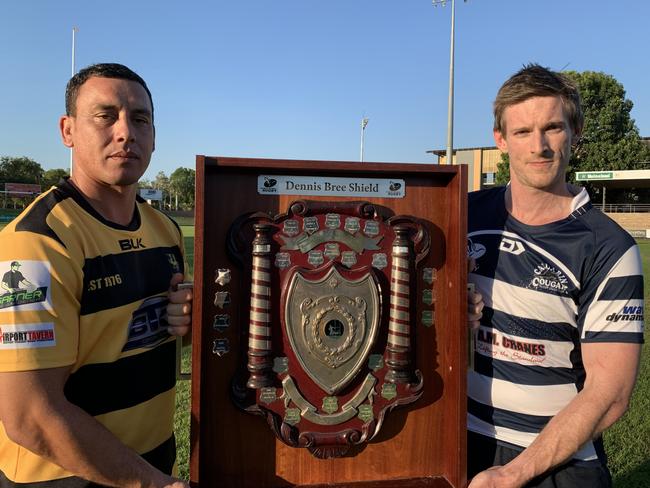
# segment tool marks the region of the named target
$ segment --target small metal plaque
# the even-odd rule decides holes
[[[337,397],[333,396],[327,396],[323,398],[322,405],[322,410],[328,414],[332,414],[338,410],[338,401]]]
[[[301,419],[301,414],[300,409],[296,408],[287,408],[285,411],[284,422],[290,425],[295,425],[299,423]]]
[[[312,266],[317,267],[323,264],[324,260],[323,252],[321,251],[309,251],[308,256],[308,261]]]
[[[288,370],[288,366],[289,362],[287,357],[275,357],[273,363],[273,371],[277,374],[283,374],[287,372]]]
[[[218,270],[217,268],[215,282],[216,283],[221,286],[225,286],[226,284],[230,283],[231,279],[231,270],[226,268],[219,268]]]
[[[377,253],[373,255],[372,264],[373,267],[380,269],[386,268],[388,264],[387,261],[387,255],[384,253]]]
[[[326,243],[325,246],[324,252],[324,256],[331,260],[332,260],[336,258],[340,255],[340,248],[338,243]]]
[[[370,422],[374,417],[373,409],[372,405],[371,405],[363,404],[365,405],[360,405],[358,408],[358,418],[365,423]]]
[[[277,252],[275,258],[275,266],[281,269],[283,269],[288,268],[291,264],[291,257],[290,253],[286,252]]]
[[[220,291],[215,293],[214,305],[219,308],[223,308],[230,304],[230,293],[226,291]]]
[[[298,221],[293,219],[289,219],[284,222],[283,227],[283,232],[284,234],[292,237],[298,235],[300,231],[299,227],[299,223]]]
[[[325,226],[330,229],[336,229],[340,227],[341,223],[340,215],[338,214],[326,214]]]
[[[381,396],[387,400],[391,400],[397,396],[397,388],[396,384],[390,383],[385,383],[382,385]]]
[[[433,302],[433,290],[431,289],[424,289],[423,292],[423,297],[422,299],[424,304],[431,305]]]
[[[270,253],[272,247],[268,244],[257,244],[253,246],[253,253],[257,253],[262,254]]]
[[[436,274],[436,269],[434,268],[424,268],[423,271],[423,279],[426,283],[431,284],[435,281],[437,277]]]
[[[433,326],[434,322],[434,311],[430,310],[425,310],[423,311],[422,312],[422,324],[427,327],[429,327]]]
[[[345,222],[344,229],[351,234],[354,234],[359,231],[360,227],[360,219],[357,217],[346,217]]]
[[[319,230],[319,225],[317,217],[305,217],[303,221],[303,230],[309,234],[312,234]]]
[[[357,263],[357,256],[355,252],[353,251],[343,251],[341,255],[341,263],[345,266],[349,268],[353,266]]]
[[[383,357],[381,354],[371,354],[369,357],[368,362],[368,368],[374,371],[377,371],[383,368],[384,364]]]
[[[268,404],[272,403],[277,400],[277,393],[276,388],[272,387],[265,387],[260,389],[260,400],[265,403]]]
[[[230,327],[230,316],[227,314],[219,314],[214,316],[213,329],[219,332],[223,332]]]
[[[369,220],[365,222],[364,226],[364,230],[363,232],[368,236],[373,237],[378,235],[379,233],[379,222],[373,220]]]
[[[229,339],[215,339],[213,342],[213,346],[212,353],[218,355],[216,356],[222,357],[230,351]]]

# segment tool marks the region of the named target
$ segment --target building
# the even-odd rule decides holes
[[[501,152],[496,146],[488,146],[484,147],[460,148],[454,150],[452,164],[466,164],[468,167],[468,191],[472,191],[490,187],[495,185],[495,181],[497,170],[497,165],[501,160]],[[446,157],[446,150],[431,150],[426,152],[438,157],[437,164],[447,164]]]

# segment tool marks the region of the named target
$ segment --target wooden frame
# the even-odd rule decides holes
[[[466,262],[467,174],[464,166],[252,159],[197,156],[196,191],[192,368],[192,422],[190,476],[193,486],[217,486],[225,488],[326,487],[464,487],[466,483],[466,380],[467,356],[466,297]],[[274,216],[286,212],[291,203],[297,200],[331,201],[333,197],[259,194],[257,188],[258,175],[395,179],[405,180],[406,190],[405,198],[361,197],[337,197],[342,202],[364,200],[395,215],[410,215],[422,220],[430,235],[431,247],[422,267],[434,268],[433,296],[434,326],[426,327],[416,323],[413,343],[415,364],[424,377],[424,390],[420,400],[387,414],[378,435],[368,443],[353,447],[341,457],[320,460],[306,449],[289,446],[277,439],[263,418],[249,415],[236,407],[231,397],[233,379],[246,361],[246,349],[250,288],[244,272],[234,264],[226,246],[229,229],[233,221],[245,214],[259,212]],[[216,292],[228,289],[230,326],[216,330],[213,326],[218,310],[214,303]],[[226,286],[214,283],[219,268],[230,270],[230,283]],[[424,306],[419,291],[413,305],[417,323]],[[216,339],[227,345],[220,355],[214,354]]]

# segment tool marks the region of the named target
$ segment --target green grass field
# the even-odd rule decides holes
[[[647,345],[643,351],[638,382],[632,398],[629,411],[617,424],[607,431],[604,437],[615,488],[645,488],[650,486],[650,414],[650,353]],[[189,479],[190,386],[190,381],[179,381],[177,385],[175,428],[177,437],[179,473],[182,478]],[[188,222],[179,222],[183,231],[186,256],[189,267],[187,278],[191,279],[193,264],[194,227]],[[650,274],[650,241],[639,241],[643,261],[645,288],[645,306],[646,310],[650,297],[650,283],[647,278]],[[183,371],[191,370],[190,347],[185,347],[183,353]],[[646,314],[646,326],[645,337],[646,343],[650,342],[650,329],[648,325],[650,318]],[[0,230],[5,224],[0,222]]]

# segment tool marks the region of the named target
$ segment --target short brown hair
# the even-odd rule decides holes
[[[528,64],[508,79],[501,87],[493,104],[494,122],[494,130],[503,133],[505,132],[505,125],[503,117],[506,108],[525,101],[533,97],[544,96],[559,96],[561,100],[573,130],[580,133],[584,122],[580,96],[576,86],[566,75],[551,70],[538,64]]]

